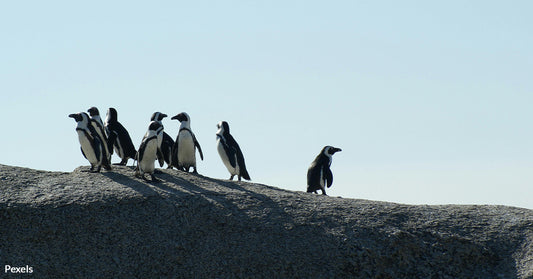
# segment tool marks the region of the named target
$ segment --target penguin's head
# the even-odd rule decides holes
[[[171,118],[171,120],[179,120],[181,122],[186,121],[190,121],[189,115],[185,112],[183,112]]]
[[[337,152],[342,151],[342,149],[330,146],[325,146],[323,149],[322,153],[328,156],[331,156]]]
[[[163,113],[159,112],[154,112],[151,117],[151,121],[157,121],[161,122],[163,118],[167,117],[167,115]]]
[[[69,118],[73,118],[76,122],[79,122],[83,120],[82,114],[80,113],[76,113],[68,115]]]
[[[151,121],[149,125],[148,129],[143,139],[143,142],[147,139],[152,137],[155,136],[157,137],[161,135],[163,131],[163,127],[160,122],[156,121]]]
[[[151,121],[150,125],[149,126],[149,131],[155,131],[157,133],[164,128],[162,126],[158,121]]]
[[[218,132],[217,133],[225,134],[230,132],[229,125],[226,121],[220,121],[217,125]]]
[[[107,113],[106,122],[116,122],[118,119],[118,117],[116,109],[111,107],[111,108],[108,109]]]
[[[88,123],[89,121],[89,116],[84,112],[81,112],[77,113],[71,114],[67,117],[73,118],[76,122],[84,122]]]
[[[92,107],[87,110],[87,111],[91,117],[95,116],[99,116],[99,111],[96,107]]]

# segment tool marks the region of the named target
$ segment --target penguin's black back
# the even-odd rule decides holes
[[[238,144],[229,132],[225,132],[224,137],[229,147],[234,149],[237,157],[237,163],[239,166],[239,175],[245,179],[247,180],[251,180],[251,179],[247,171],[245,163],[244,156]]]
[[[321,177],[321,173],[323,170],[324,174],[321,179],[325,179],[324,175],[330,168],[330,162],[328,157],[321,152],[315,159],[312,163],[308,170],[307,175],[307,181],[308,185],[307,192],[313,192],[322,188],[320,184]]]
[[[164,158],[166,163],[169,165],[170,165],[170,160],[172,153],[172,148],[174,144],[174,141],[171,136],[164,132],[163,135],[163,139],[161,149]]]
[[[117,137],[119,139],[123,149],[124,155],[130,158],[135,158],[135,156],[137,152],[134,146],[131,138],[128,132],[122,124],[117,121],[113,121],[113,122],[108,123],[107,127],[110,132],[110,140],[112,136]]]

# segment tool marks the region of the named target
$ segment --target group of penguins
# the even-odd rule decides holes
[[[156,160],[162,168],[165,162],[169,168],[175,168],[182,171],[189,172],[192,166],[193,173],[197,173],[196,162],[196,149],[203,161],[203,153],[200,145],[191,129],[189,115],[185,112],[179,113],[170,119],[180,121],[179,131],[175,141],[164,130],[162,121],[167,115],[160,112],[154,112],[151,117],[148,129],[142,140],[140,147],[136,150],[128,132],[118,120],[116,108],[108,108],[105,122],[100,118],[99,110],[95,107],[91,107],[85,112],[73,113],[68,116],[77,122],[76,130],[83,155],[90,163],[90,172],[100,172],[102,167],[107,170],[111,170],[111,157],[114,151],[121,158],[121,162],[116,165],[126,165],[130,158],[138,162],[135,168],[135,176],[147,180],[145,174],[150,175],[152,183],[159,180],[154,176]],[[216,142],[219,155],[230,174],[230,181],[236,176],[240,182],[242,177],[247,180],[251,180],[250,176],[247,171],[243,154],[238,144],[230,133],[229,125],[226,121],[222,121],[217,124]],[[330,187],[334,179],[330,168],[332,160],[332,155],[342,150],[339,147],[325,146],[309,167],[307,174],[307,192],[316,193],[321,190],[323,195],[326,195],[326,187]]]

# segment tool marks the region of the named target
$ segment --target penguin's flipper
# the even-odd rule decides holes
[[[240,176],[247,180],[251,180],[246,168],[243,154],[238,145],[236,145],[236,153],[237,161],[240,171]]]
[[[157,148],[157,157],[160,167],[163,167],[164,163],[165,163],[164,156],[160,148]]]
[[[101,153],[104,153],[103,146],[98,136],[93,136],[91,141],[90,139],[91,144],[96,156],[96,158],[100,158],[103,154]],[[102,159],[103,161],[103,158]]]
[[[163,133],[163,142],[161,147],[163,155],[164,160],[167,162],[167,165],[170,165],[172,153],[172,146],[174,145],[174,141],[167,133]]]
[[[143,141],[140,146],[136,156],[135,155],[137,162],[138,162],[142,161],[144,154],[144,153],[146,146],[146,141]]]
[[[327,168],[324,168],[324,173],[325,179],[327,182],[327,186],[328,188],[331,187],[333,180],[333,176],[331,171],[329,167],[325,167]]]
[[[172,156],[172,151],[173,141],[172,144],[167,146],[166,149],[164,149],[163,153],[165,161],[167,162],[167,165],[170,165],[171,160]]]
[[[117,133],[108,129],[107,128],[108,134],[108,140],[107,145],[108,143],[108,149],[111,155],[113,154],[113,147],[117,137]]]
[[[237,164],[235,157],[235,150],[232,148],[231,148],[228,146],[225,150],[228,157],[228,159],[230,163],[233,168],[236,168]]]
[[[114,129],[117,134],[118,141],[119,141],[125,157],[128,157],[133,158],[137,152],[134,146],[131,138],[128,132],[123,125],[118,122],[117,122],[115,123],[114,124]]]
[[[217,135],[217,137],[220,137],[220,141],[223,147],[225,153],[226,153],[231,166],[234,168],[236,167],[235,154],[235,149],[230,147],[227,143],[225,138],[221,136]]]
[[[85,153],[84,152],[82,147],[80,147],[81,152],[83,155],[86,160],[87,158],[87,157]]]
[[[193,138],[194,144],[198,149],[201,159],[202,161],[203,159],[203,153],[199,143],[196,138],[195,135],[191,132]]]
[[[179,169],[178,155],[179,145],[179,132],[178,135],[174,144],[172,147],[171,156],[171,166],[176,168]]]

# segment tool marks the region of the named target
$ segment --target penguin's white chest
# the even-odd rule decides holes
[[[195,149],[193,138],[189,132],[185,131],[181,132],[178,139],[178,158],[179,164],[183,166],[185,165],[196,166]]]
[[[155,168],[155,163],[158,145],[159,145],[157,139],[152,139],[147,143],[144,151],[142,160],[138,162],[141,173],[153,173]]]
[[[231,163],[230,163],[228,155],[224,149],[223,145],[220,138],[217,138],[217,150],[225,166],[232,176],[233,175],[238,175],[239,173],[239,169],[236,158],[234,158],[236,163],[236,168],[232,167]]]
[[[100,163],[100,158],[96,156],[96,152],[93,148],[91,144],[91,141],[87,137],[84,131],[77,131],[79,140],[81,147],[81,148],[87,159],[92,165],[99,165]]]

